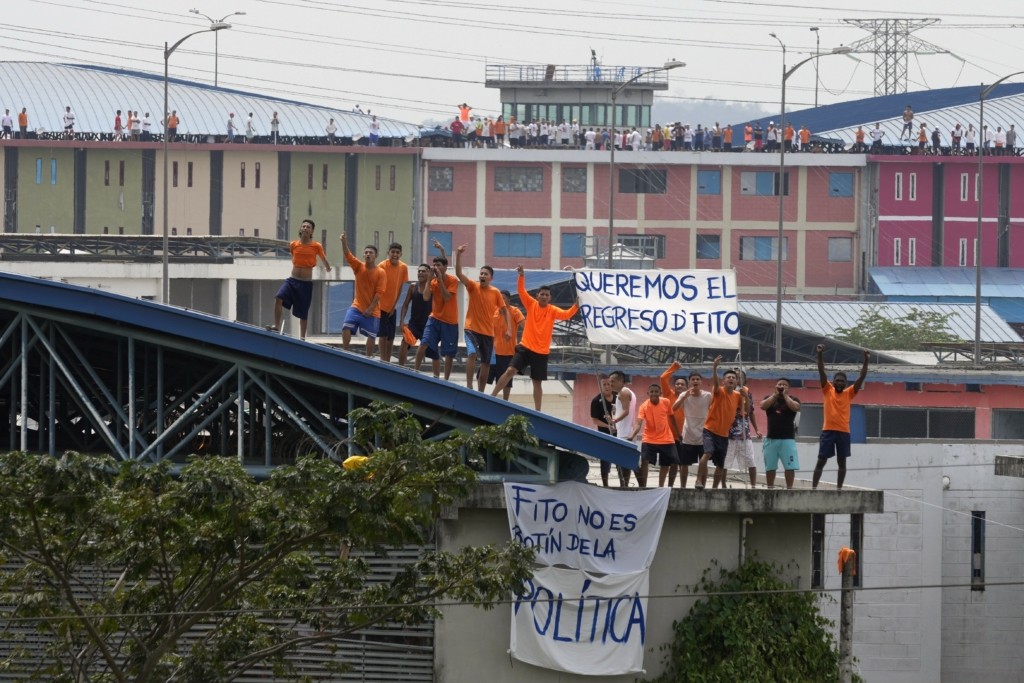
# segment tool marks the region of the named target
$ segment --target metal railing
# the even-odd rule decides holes
[[[532,82],[542,82],[546,81],[572,83],[586,82],[611,84],[624,82],[642,75],[635,83],[639,86],[648,85],[665,86],[669,82],[666,70],[648,66],[600,65],[569,65],[516,64],[512,65],[486,65],[485,81]]]

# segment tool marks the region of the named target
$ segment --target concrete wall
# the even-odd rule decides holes
[[[765,559],[795,564],[786,579],[801,587],[808,587],[810,571],[810,514],[707,514],[670,511],[666,519],[657,554],[651,568],[650,587],[651,599],[647,616],[647,638],[644,663],[648,676],[657,675],[662,669],[660,646],[672,639],[672,623],[686,614],[696,601],[684,596],[714,559],[726,568],[735,568],[739,564],[741,520],[746,516],[754,520],[747,528],[747,549]],[[442,608],[444,618],[436,623],[435,656],[436,680],[448,683],[476,683],[485,679],[490,683],[569,683],[575,681],[593,683],[632,683],[636,676],[588,677],[550,671],[510,659],[508,655],[511,607],[505,605],[488,612],[463,606]],[[456,520],[441,522],[438,548],[451,549],[468,544],[504,543],[510,537],[505,509],[460,509]]]
[[[143,209],[142,202],[142,156],[139,150],[118,148],[112,144],[107,150],[90,150],[87,160],[86,186],[87,190],[85,227],[87,234],[104,234],[105,227],[111,235],[119,235],[119,228],[124,228],[124,234],[136,235],[141,233]],[[122,164],[124,168],[122,182]]]
[[[37,224],[44,233],[48,233],[52,225],[57,233],[72,233],[74,226],[74,149],[53,147],[22,147],[19,153],[18,166],[18,233],[33,233]],[[55,180],[51,172],[55,160],[57,173]],[[42,164],[37,184],[37,162]]]

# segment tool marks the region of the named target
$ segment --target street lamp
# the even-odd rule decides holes
[[[979,121],[978,134],[981,139],[978,151],[978,166],[976,186],[977,196],[977,222],[974,254],[976,275],[975,300],[974,362],[977,367],[981,364],[981,310],[982,288],[982,262],[983,182],[983,162],[985,149],[984,128],[984,104],[985,100],[997,86],[1011,77],[1024,74],[1024,71],[1019,71],[1003,77],[988,86],[981,84],[979,91]]]
[[[819,63],[818,59],[820,55],[820,31],[819,27],[811,27],[809,30],[815,33],[816,44],[815,59],[815,90],[814,107],[818,108],[818,94],[820,78],[819,77]]]
[[[785,163],[786,143],[785,139],[786,121],[786,83],[789,77],[799,68],[810,61],[819,59],[820,55],[811,56],[799,62],[787,70],[786,65],[786,46],[773,31],[770,36],[779,42],[783,52],[782,76],[781,85],[781,135],[777,139],[781,139],[778,184],[777,188],[779,200],[778,205],[778,230],[776,250],[777,254],[777,290],[775,336],[775,363],[782,363],[782,312],[783,278],[784,210],[784,200],[786,187],[785,178]],[[825,55],[834,54],[849,54],[853,50],[846,46],[838,46]]]
[[[215,32],[231,28],[231,25],[223,22],[213,22],[208,28],[188,34],[169,47],[165,41],[164,58],[164,76],[163,83],[164,109],[163,113],[164,129],[162,148],[163,152],[163,175],[162,200],[163,204],[162,247],[162,278],[161,303],[169,304],[169,214],[168,210],[169,192],[168,178],[169,172],[167,119],[169,115],[169,58],[184,41],[193,36],[207,32]]]
[[[609,207],[608,230],[608,244],[607,265],[609,269],[613,268],[614,215],[615,193],[615,155],[617,99],[619,94],[629,85],[651,74],[663,71],[667,71],[685,66],[684,62],[673,60],[669,60],[661,67],[656,67],[640,73],[616,87],[611,94],[611,120],[609,180]]]
[[[210,21],[212,31],[220,30],[212,28],[215,25],[223,24],[229,17],[236,16],[242,16],[246,15],[246,11],[238,11],[230,13],[218,20],[216,20],[193,7],[189,12],[205,18]],[[219,86],[218,79],[218,74],[219,70],[218,66],[219,58],[219,36],[215,35],[215,87]]]

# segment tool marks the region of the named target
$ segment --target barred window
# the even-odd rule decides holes
[[[495,169],[494,184],[494,192],[543,192],[544,177],[542,168],[519,167],[500,167]]]
[[[452,167],[437,167],[431,166],[428,173],[428,187],[429,191],[440,192],[449,192],[453,191],[453,185],[454,175]]]
[[[562,175],[562,191],[566,193],[585,193],[587,184],[587,170],[584,166],[580,168],[563,168]]]

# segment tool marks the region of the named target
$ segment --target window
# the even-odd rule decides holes
[[[854,513],[850,515],[850,547],[855,553],[853,573],[853,587],[862,587],[863,563],[863,553],[864,517],[863,513]]]
[[[36,184],[42,184],[42,172],[43,162],[42,158],[36,158],[36,165],[35,180]]]
[[[967,201],[968,197],[969,185],[969,173],[962,173],[960,177],[960,201]]]
[[[812,552],[811,583],[811,588],[824,588],[824,577],[825,565],[824,560],[825,538],[825,514],[813,514],[811,531],[812,537],[812,542],[811,546]]]
[[[396,166],[392,164],[389,170],[389,191],[396,191],[397,177]]]
[[[898,201],[903,201],[903,173],[894,173],[894,199]]]
[[[325,163],[322,167],[322,189],[327,191],[328,187],[328,172],[329,166]]]
[[[376,164],[375,169],[375,190],[380,192],[381,186],[381,166]]]
[[[1019,440],[1024,439],[1024,410],[1018,409],[992,409],[992,439],[1008,439]]]
[[[261,166],[260,162],[254,162],[254,185],[256,189],[260,189],[261,185]]]
[[[759,196],[778,196],[778,173],[765,171],[759,172],[741,172],[740,177],[740,195]],[[789,196],[789,173],[785,173],[784,188],[784,195]]]
[[[850,172],[829,172],[829,197],[852,197],[854,185],[854,174]]]
[[[649,257],[657,259],[661,258],[665,258],[665,237],[661,235],[643,234],[645,235],[629,234],[623,234],[616,237],[617,242],[630,249]]]
[[[865,411],[867,424],[866,437],[871,438],[908,439],[975,439],[975,413],[973,408],[917,408],[867,407]]]
[[[910,201],[916,201],[917,179],[917,172],[913,173],[909,173],[909,197]]]
[[[898,266],[903,264],[901,262],[902,258],[902,238],[893,238],[893,265]]]
[[[667,171],[655,169],[620,169],[618,193],[655,194],[665,194],[667,190]]]
[[[119,162],[119,186],[123,188],[125,184],[126,168],[126,164],[124,160]],[[191,162],[189,162],[190,168],[191,166]]]
[[[959,266],[964,267],[968,265],[967,250],[967,239],[962,237],[959,241],[958,258]]]
[[[172,186],[176,188],[178,187],[178,161],[173,161],[172,164]]]
[[[105,159],[104,164],[104,186],[110,186],[110,161]]]
[[[312,191],[314,180],[314,167],[312,163],[308,164],[307,183],[307,189]]]
[[[246,171],[245,162],[240,162],[240,187],[245,189],[246,183]]]
[[[434,257],[440,255],[434,252],[433,243],[436,239],[444,248],[447,255],[451,259],[453,254],[452,245],[452,232],[442,232],[429,231],[428,238],[428,243],[429,247],[427,253],[427,257],[423,260],[430,263]]]
[[[587,169],[584,167],[580,168],[562,168],[562,191],[566,193],[585,193],[587,188]]]
[[[435,192],[449,192],[453,191],[453,167],[437,167],[431,166],[428,173],[428,190]]]
[[[57,185],[57,161],[55,158],[51,158],[50,171],[50,185]]]
[[[187,187],[193,187],[193,162],[187,162]]]
[[[697,195],[721,195],[721,170],[698,170],[697,175]]]
[[[982,511],[972,511],[971,518],[971,591],[984,591],[985,587],[985,525],[986,513]]]
[[[908,238],[908,256],[907,261],[908,265],[912,266],[916,266],[916,238]]]
[[[852,261],[852,238],[846,237],[834,237],[828,239],[828,260],[831,262],[848,262]]]
[[[778,259],[778,237],[740,237],[740,260],[761,261],[772,261]],[[782,250],[782,260],[788,260],[788,237],[783,239]]]
[[[561,258],[583,258],[583,247],[585,238],[585,234],[581,233],[563,233],[561,236]]]
[[[542,254],[542,237],[540,233],[495,233],[493,253],[494,257],[516,257],[539,258]]]
[[[696,240],[696,259],[707,259],[716,260],[721,258],[721,250],[720,246],[721,239],[720,235],[708,234],[698,234]]]
[[[543,168],[515,167],[499,167],[495,169],[494,184],[494,192],[541,192],[543,188]]]

